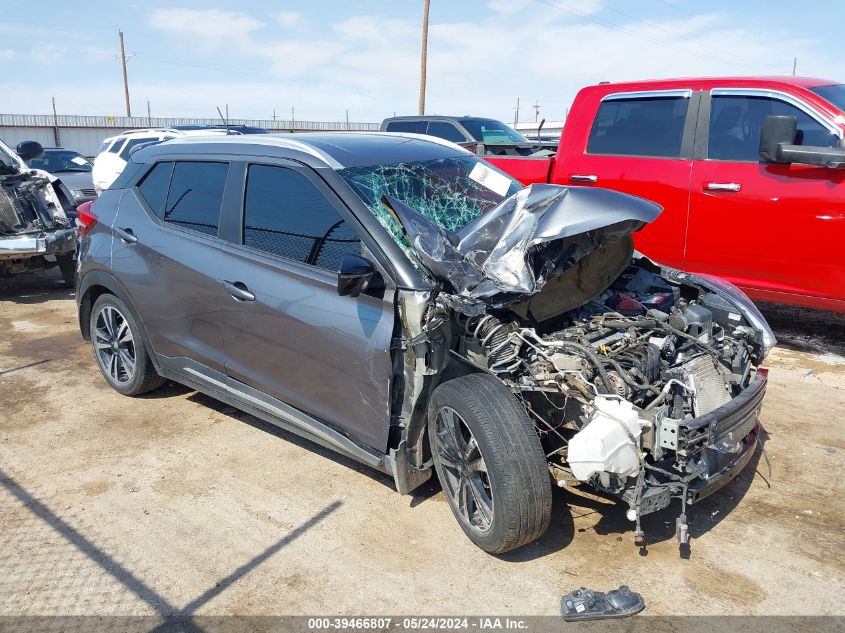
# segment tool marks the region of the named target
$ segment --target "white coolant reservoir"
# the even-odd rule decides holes
[[[639,440],[641,432],[640,420],[631,403],[623,400],[598,397],[594,400],[596,410],[588,424],[569,440],[567,461],[574,475],[578,480],[587,481],[594,473],[611,473],[622,477],[636,475],[639,469]]]

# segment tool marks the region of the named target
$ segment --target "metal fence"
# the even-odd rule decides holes
[[[23,140],[35,140],[46,146],[61,146],[78,151],[87,156],[93,156],[103,139],[125,130],[151,128],[167,128],[179,125],[221,125],[220,118],[131,117],[111,116],[16,114],[0,114],[0,138],[12,147]],[[286,120],[277,119],[230,119],[228,124],[261,127],[276,135],[300,132],[359,131],[377,131],[380,123],[366,122]]]

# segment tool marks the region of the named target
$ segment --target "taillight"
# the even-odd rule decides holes
[[[91,231],[98,221],[97,216],[90,210],[94,201],[89,201],[80,205],[77,209],[77,217],[76,222],[80,236],[86,235]]]

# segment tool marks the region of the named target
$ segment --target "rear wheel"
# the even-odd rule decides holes
[[[436,388],[429,403],[428,418],[429,437],[435,469],[450,507],[464,532],[479,547],[491,553],[502,553],[524,545],[540,537],[548,528],[551,512],[551,489],[546,461],[538,436],[520,403],[498,380],[485,374],[472,374],[445,382]]]
[[[75,287],[76,267],[76,262],[75,255],[72,253],[62,255],[57,255],[56,258],[61,275],[65,284],[69,287]]]
[[[90,320],[91,341],[95,358],[102,374],[113,388],[124,395],[133,396],[139,395],[157,388],[166,381],[157,374],[144,344],[143,332],[127,307],[120,299],[110,294],[104,294],[97,299],[92,309]]]

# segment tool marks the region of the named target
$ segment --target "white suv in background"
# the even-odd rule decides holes
[[[122,172],[127,163],[130,152],[139,145],[158,142],[182,136],[226,135],[228,131],[212,129],[185,130],[162,128],[160,129],[147,129],[127,131],[115,136],[105,139],[99,148],[93,164],[92,175],[94,186],[98,195],[108,188]],[[228,132],[234,135],[238,132]]]

